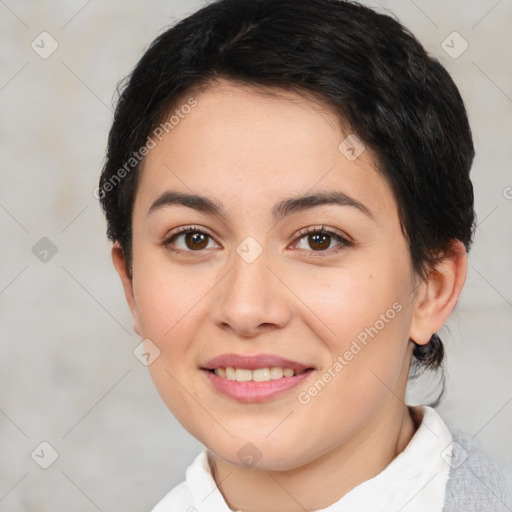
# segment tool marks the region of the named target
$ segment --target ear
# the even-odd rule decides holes
[[[434,269],[430,271],[426,281],[422,282],[418,293],[409,336],[415,343],[423,345],[428,343],[432,335],[440,330],[454,308],[459,297],[466,278],[468,261],[466,249],[462,242],[455,240]]]
[[[129,274],[127,266],[127,262],[123,250],[117,241],[113,246],[111,252],[113,263],[121,279],[124,290],[125,296],[133,318],[135,332],[140,336],[142,336],[139,322],[137,305],[134,297],[133,286],[133,282],[132,278]]]

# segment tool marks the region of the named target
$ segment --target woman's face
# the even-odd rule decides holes
[[[340,130],[334,115],[289,92],[276,97],[263,96],[252,89],[221,81],[195,97],[197,103],[159,143],[145,158],[133,212],[133,271],[131,307],[136,330],[156,357],[148,369],[163,401],[187,430],[223,460],[240,465],[258,459],[259,468],[290,469],[314,460],[359,434],[404,394],[411,354],[410,334],[415,305],[415,281],[392,190],[376,168],[370,152],[357,145],[351,135]],[[175,194],[206,196],[218,207],[218,212],[197,200],[182,204]],[[234,381],[205,368],[238,366]],[[309,370],[293,377],[281,377],[281,371],[262,368],[292,367]],[[224,361],[209,361],[230,354]],[[309,201],[296,198],[313,195]],[[325,230],[315,235],[307,230]]]

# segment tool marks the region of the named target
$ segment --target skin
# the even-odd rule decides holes
[[[379,473],[408,444],[416,429],[413,408],[405,406],[405,391],[413,347],[410,338],[423,345],[439,330],[453,309],[466,277],[467,257],[463,245],[457,241],[424,281],[413,272],[408,246],[400,228],[396,202],[390,188],[367,149],[352,163],[337,148],[349,132],[341,130],[336,116],[312,101],[288,92],[265,96],[249,87],[220,80],[196,96],[198,104],[145,158],[133,210],[133,275],[129,276],[122,249],[116,243],[111,252],[134,320],[134,330],[144,339],[150,339],[162,353],[148,368],[161,398],[184,427],[209,449],[209,463],[223,497],[232,509],[257,512],[315,510],[331,505],[357,485]],[[277,397],[261,403],[241,403],[216,392],[199,368],[210,358],[227,353],[249,354],[272,353],[316,368],[303,384]],[[403,308],[307,405],[297,401],[298,392],[308,389],[348,348],[357,335],[377,321],[396,302]],[[297,194],[337,190],[346,193],[367,207],[371,216],[352,206],[324,205],[291,214],[276,223],[270,214],[273,204]],[[202,194],[215,199],[228,212],[225,219],[181,205],[169,205],[147,214],[156,197],[168,190]],[[322,252],[307,235],[296,236],[302,228],[326,226],[352,242],[344,246],[335,237],[327,239]],[[182,235],[167,246],[163,243],[177,227],[193,225],[212,235],[200,249]],[[248,235],[254,238],[264,251],[253,263],[247,263],[235,250]],[[262,455],[254,468],[245,467],[236,453],[250,441]]]

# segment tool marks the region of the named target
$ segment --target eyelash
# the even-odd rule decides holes
[[[330,236],[338,241],[339,245],[333,249],[321,250],[316,251],[312,250],[305,250],[313,255],[324,257],[337,253],[345,248],[352,246],[354,243],[339,234],[322,226],[321,228],[317,227],[309,227],[302,230],[296,234],[296,238],[299,240],[309,235],[321,234]],[[199,227],[191,225],[179,228],[164,240],[161,245],[166,247],[173,252],[184,254],[187,256],[191,256],[204,250],[199,250],[195,251],[178,249],[172,248],[171,244],[178,236],[190,233],[206,235],[208,238],[214,239],[211,235]]]

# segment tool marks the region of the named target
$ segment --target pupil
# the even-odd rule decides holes
[[[185,235],[187,246],[191,249],[201,249],[203,248],[208,244],[204,242],[207,240],[205,235],[200,233],[190,233]],[[188,243],[191,242],[192,248]]]
[[[323,249],[327,248],[330,244],[325,245],[325,241],[329,239],[330,235],[322,234],[315,234],[310,236],[313,242],[309,244],[312,248]],[[323,246],[322,244],[323,241]]]

